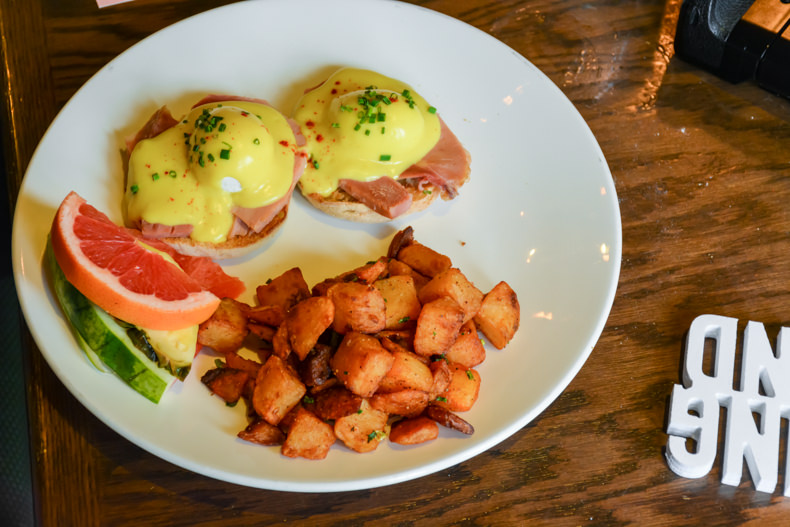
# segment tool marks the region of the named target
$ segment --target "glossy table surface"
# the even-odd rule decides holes
[[[783,496],[786,439],[782,439],[778,484],[772,492],[757,492],[745,466],[740,486],[722,485],[723,437],[712,470],[698,479],[682,478],[669,469],[665,456],[669,396],[680,382],[685,338],[693,319],[708,312],[738,319],[741,332],[749,320],[763,322],[771,341],[790,318],[790,179],[790,103],[750,83],[730,84],[675,57],[674,34],[681,2],[425,0],[412,3],[455,17],[497,38],[541,69],[576,107],[599,142],[611,170],[622,216],[623,251],[617,295],[603,333],[583,368],[564,391],[541,415],[507,440],[461,464],[412,481],[363,491],[313,494],[260,490],[206,478],[165,462],[122,438],[87,411],[57,379],[23,326],[22,337],[36,518],[41,525],[263,525],[289,522],[316,525],[626,525],[780,525],[790,520],[790,501]],[[99,9],[94,0],[0,0],[3,71],[3,155],[12,210],[32,152],[59,110],[86,80],[114,57],[149,34],[189,16],[230,2],[207,0],[138,0]]]

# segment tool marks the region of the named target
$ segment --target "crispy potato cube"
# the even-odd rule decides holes
[[[270,424],[261,418],[256,418],[243,430],[236,435],[241,439],[266,446],[281,445],[285,438],[285,434],[276,426]]]
[[[386,273],[388,268],[387,261],[383,259],[376,260],[378,261],[368,263],[352,271],[352,272],[360,281],[371,285],[374,282]]]
[[[254,360],[253,360],[242,357],[235,352],[231,352],[226,355],[225,358],[226,363],[229,368],[233,368],[247,372],[249,377],[245,385],[244,390],[242,395],[246,398],[251,398],[258,371],[262,364]]]
[[[334,430],[335,436],[343,442],[348,448],[361,453],[370,452],[376,449],[381,440],[385,438],[388,432],[387,426],[388,418],[387,414],[371,407],[365,399],[362,404],[359,412],[335,420]]]
[[[262,340],[268,342],[272,342],[274,338],[277,329],[274,327],[250,322],[248,325],[249,332],[257,337]]]
[[[283,359],[287,359],[292,351],[288,334],[288,328],[286,324],[279,326],[274,334],[272,341],[272,353]]]
[[[519,326],[520,320],[520,306],[516,294],[506,282],[502,281],[497,284],[484,298],[480,309],[474,320],[480,330],[497,349],[503,349],[513,337]]]
[[[441,297],[423,305],[418,320],[414,338],[414,349],[416,353],[425,357],[446,352],[456,340],[463,323],[464,313],[456,301],[449,297]]]
[[[227,367],[222,367],[209,370],[201,377],[201,382],[208,387],[211,392],[224,400],[228,404],[235,405],[242,395],[246,384],[249,378],[249,373],[243,370]]]
[[[331,325],[334,318],[334,303],[328,297],[310,297],[296,304],[287,314],[285,322],[291,349],[302,361],[316,344],[323,332]]]
[[[432,361],[429,366],[433,376],[433,383],[429,392],[431,399],[434,399],[445,391],[451,382],[452,372],[446,359]]]
[[[381,294],[384,299],[386,316],[385,329],[401,329],[415,324],[421,309],[421,304],[417,296],[417,291],[414,285],[414,281],[411,276],[399,275],[376,281],[373,285]]]
[[[436,439],[439,434],[438,424],[433,420],[427,417],[421,416],[417,417],[404,419],[397,422],[392,425],[389,437],[392,442],[403,445],[413,445],[422,443]]]
[[[393,357],[393,362],[391,367],[385,376],[380,381],[377,393],[387,393],[396,392],[409,389],[430,392],[433,382],[433,375],[430,369],[420,357],[412,352],[402,350],[398,350],[391,353]]]
[[[428,405],[430,401],[428,393],[423,391],[410,389],[406,389],[401,391],[386,393],[377,393],[370,397],[368,401],[372,408],[373,408],[391,415],[397,415],[405,417],[413,417],[421,414]]]
[[[452,265],[450,258],[437,252],[430,248],[416,242],[403,247],[398,252],[397,259],[406,264],[419,273],[432,278],[441,272],[449,269]]]
[[[355,332],[347,333],[330,362],[336,377],[352,392],[362,397],[369,397],[376,391],[380,383],[392,366],[394,361],[393,355],[385,349],[375,337]]]
[[[468,280],[458,268],[451,268],[436,275],[419,290],[419,301],[423,304],[444,296],[448,296],[454,299],[464,312],[464,323],[472,319],[479,310],[483,299],[483,293]]]
[[[272,425],[277,425],[287,413],[299,403],[306,392],[306,388],[297,375],[281,358],[272,354],[259,370],[252,399],[253,405],[256,413]]]
[[[463,325],[455,342],[445,354],[446,359],[452,362],[458,363],[470,368],[474,367],[482,363],[486,357],[486,352],[475,325],[471,319]]]
[[[198,343],[202,346],[207,346],[219,353],[224,354],[238,350],[242,345],[248,333],[247,321],[244,304],[230,298],[226,298],[221,301],[218,307],[209,319],[200,324],[198,332]]]
[[[312,460],[318,460],[326,458],[331,446],[336,440],[333,427],[320,419],[308,410],[300,407],[296,411],[281,449],[282,454],[288,457],[300,457]]]
[[[357,282],[343,282],[332,285],[328,290],[327,295],[334,304],[335,310],[332,328],[338,333],[343,334],[353,331],[364,333],[373,333],[385,329],[386,319],[386,308],[384,300],[381,294],[375,287]]]
[[[407,226],[392,237],[387,253],[387,258],[396,258],[401,248],[413,243],[414,243],[414,231],[411,226]]]
[[[326,420],[335,420],[358,412],[362,406],[363,398],[356,395],[351,392],[343,386],[338,385],[319,392],[313,397],[313,402],[307,405],[319,418]]]
[[[316,344],[303,361],[301,361],[297,369],[304,384],[309,387],[323,386],[331,378],[332,372],[330,362],[333,352],[332,348],[323,344]]]
[[[447,387],[431,404],[444,408],[453,412],[460,412],[467,411],[472,408],[478,397],[481,380],[478,372],[475,370],[456,363],[450,363],[449,366],[451,374],[450,382]]]
[[[472,435],[474,432],[474,427],[469,423],[457,415],[447,409],[431,403],[425,410],[423,415],[435,421],[444,427],[456,430],[467,435]]]
[[[418,292],[426,283],[430,282],[430,278],[416,271],[406,264],[396,259],[391,259],[388,264],[388,272],[390,277],[397,276],[410,276],[414,282],[415,288]]]
[[[299,267],[295,267],[285,272],[263,285],[256,287],[256,293],[258,300],[260,306],[279,306],[286,313],[292,306],[305,299],[311,296],[310,290]]]
[[[246,311],[246,315],[249,321],[254,323],[277,327],[282,324],[285,318],[285,311],[281,306],[275,305],[264,305],[260,306],[247,307]]]

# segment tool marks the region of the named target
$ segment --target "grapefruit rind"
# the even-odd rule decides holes
[[[74,224],[80,208],[86,201],[77,194],[72,191],[63,201],[54,219],[51,232],[51,241],[57,263],[68,281],[90,300],[113,316],[136,326],[160,330],[172,330],[181,329],[203,322],[211,316],[221,301],[216,295],[206,290],[191,293],[186,299],[176,301],[162,300],[151,294],[140,294],[126,288],[112,272],[97,265],[85,255],[80,247],[80,240],[74,232]],[[131,243],[136,243],[130,234]]]
[[[51,243],[47,243],[45,260],[56,296],[76,335],[77,341],[92,351],[98,359],[133,389],[154,403],[158,403],[166,389],[177,380],[170,372],[160,367],[136,348],[123,327],[110,315],[87,298],[68,281],[59,266],[52,249]],[[90,361],[95,364],[91,353],[87,353]]]

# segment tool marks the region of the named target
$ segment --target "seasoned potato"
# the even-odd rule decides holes
[[[433,376],[433,382],[430,391],[429,391],[432,400],[444,392],[449,386],[452,376],[452,372],[446,359],[441,359],[430,362],[429,367]]]
[[[335,420],[358,412],[362,406],[363,398],[354,394],[344,387],[338,385],[321,391],[314,396],[312,402],[306,405],[319,417],[325,420]]]
[[[261,324],[275,327],[281,325],[285,318],[285,310],[280,305],[263,305],[259,306],[246,307],[245,313],[248,319],[253,323]]]
[[[417,291],[412,277],[400,275],[378,280],[373,285],[381,294],[385,303],[385,312],[386,316],[385,329],[396,330],[415,325],[421,309],[421,304],[417,296]]]
[[[355,332],[347,333],[330,362],[335,376],[352,392],[362,397],[369,397],[376,391],[381,381],[386,375],[394,363],[394,356],[384,348],[375,337]]]
[[[259,370],[253,394],[253,406],[257,414],[273,425],[277,425],[288,412],[298,404],[306,392],[306,388],[297,375],[281,358],[273,354]]]
[[[419,301],[423,304],[444,296],[452,297],[464,312],[464,323],[472,319],[480,309],[484,294],[468,280],[458,268],[451,268],[439,273],[420,289],[419,296]]]
[[[312,460],[319,460],[325,458],[336,439],[332,426],[318,418],[311,412],[299,406],[291,423],[281,450],[282,454],[288,457],[301,457]]]
[[[519,326],[520,320],[520,306],[516,294],[506,282],[502,281],[497,284],[484,298],[480,309],[474,320],[480,330],[497,349],[503,349],[513,337]]]
[[[245,313],[245,305],[233,299],[225,298],[221,302],[211,317],[199,326],[198,335],[198,343],[202,346],[207,346],[220,353],[224,354],[238,350],[241,346],[248,333],[247,320]]]
[[[309,387],[319,387],[324,385],[330,380],[332,373],[330,362],[333,351],[331,347],[321,344],[317,344],[299,365],[297,369],[304,384]]]
[[[386,437],[388,432],[388,415],[371,407],[367,401],[363,401],[359,412],[335,420],[334,430],[335,436],[343,442],[348,448],[361,453],[370,452],[376,449],[380,441]]]
[[[449,297],[440,297],[424,305],[419,315],[414,340],[414,348],[415,352],[425,357],[446,352],[456,340],[463,323],[464,313],[456,301]]]
[[[433,382],[433,375],[429,367],[415,353],[403,350],[398,350],[391,353],[393,357],[392,365],[386,375],[381,379],[377,392],[380,393],[389,393],[409,389],[430,392]]]
[[[484,362],[486,356],[486,352],[475,325],[471,319],[463,325],[455,342],[445,354],[446,359],[452,362],[458,363],[470,368],[474,367]]]
[[[260,418],[256,418],[243,430],[236,435],[241,439],[266,446],[281,445],[285,438],[285,434],[276,426],[272,425]]]
[[[276,355],[282,359],[287,359],[292,351],[288,334],[288,328],[286,324],[282,324],[276,331],[272,339],[273,354]]]
[[[426,283],[430,282],[430,278],[416,271],[406,264],[396,259],[391,259],[388,263],[388,272],[390,277],[397,276],[410,276],[414,282],[415,288],[418,292]]]
[[[372,284],[386,273],[388,268],[387,261],[384,259],[380,259],[376,261],[368,263],[352,271],[352,272],[358,279],[360,281],[367,284]]]
[[[419,243],[416,242],[401,248],[398,252],[397,259],[406,264],[416,271],[431,278],[453,266],[450,258],[435,251]]]
[[[305,281],[300,268],[295,267],[283,273],[279,276],[271,280],[267,283],[256,288],[256,294],[260,306],[278,306],[286,313],[292,306],[305,299],[311,296],[310,289]]]
[[[461,412],[470,410],[476,401],[479,393],[481,379],[477,371],[466,367],[460,364],[450,363],[449,366],[451,374],[450,382],[446,389],[431,403],[454,412]]]
[[[391,415],[396,415],[406,417],[413,417],[421,414],[428,405],[430,401],[428,393],[420,390],[408,389],[395,392],[383,393],[377,393],[370,397],[368,401],[371,407]]]
[[[436,439],[439,434],[439,429],[437,423],[428,417],[420,416],[419,417],[409,418],[398,421],[392,425],[389,437],[392,442],[403,445],[413,445],[422,443]]]
[[[381,294],[375,287],[357,282],[345,282],[332,285],[327,292],[327,296],[333,301],[335,309],[332,328],[338,333],[344,334],[352,331],[364,333],[373,333],[383,330],[386,324],[386,308],[384,300]]]
[[[302,361],[316,344],[320,336],[332,323],[334,319],[334,304],[328,297],[310,297],[296,304],[287,314],[285,323],[291,349]]]
[[[249,378],[249,373],[243,370],[227,367],[222,367],[209,370],[201,377],[201,382],[209,388],[211,392],[223,399],[228,404],[235,404],[243,394],[245,386]]]

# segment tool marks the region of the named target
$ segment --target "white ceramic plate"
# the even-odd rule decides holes
[[[449,467],[485,451],[528,424],[560,394],[583,365],[600,335],[614,298],[621,256],[621,227],[615,189],[603,154],[582,118],[554,84],[522,56],[481,31],[436,12],[396,2],[376,0],[273,0],[237,3],[184,20],[149,37],[116,58],[85,84],[62,110],[42,140],[29,167],[18,199],[13,228],[14,273],[22,308],[34,338],[52,369],[78,400],[115,431],[155,455],[187,469],[241,485],[289,491],[324,492],[370,488],[412,479]],[[323,462],[284,458],[277,449],[247,444],[234,436],[245,424],[242,405],[230,410],[198,380],[214,359],[202,355],[186,383],[171,390],[157,407],[112,376],[95,371],[76,344],[43,276],[41,260],[51,219],[61,200],[73,189],[120,224],[122,174],[119,153],[124,136],[137,128],[158,107],[167,103],[177,115],[204,93],[221,92],[266,98],[288,113],[302,89],[316,84],[337,66],[367,67],[407,82],[432,103],[472,154],[472,177],[455,202],[437,204],[418,216],[388,225],[358,225],[328,218],[310,209],[301,196],[294,197],[288,222],[264,252],[226,266],[228,272],[246,279],[250,301],[256,284],[298,264],[310,285],[384,253],[393,233],[411,223],[419,241],[447,255],[482,291],[505,279],[518,293],[522,310],[521,329],[505,351],[489,348],[487,361],[478,368],[483,383],[477,406],[463,415],[477,430],[471,437],[443,429],[439,439],[413,448],[384,443],[372,454],[356,454],[337,443]]]

